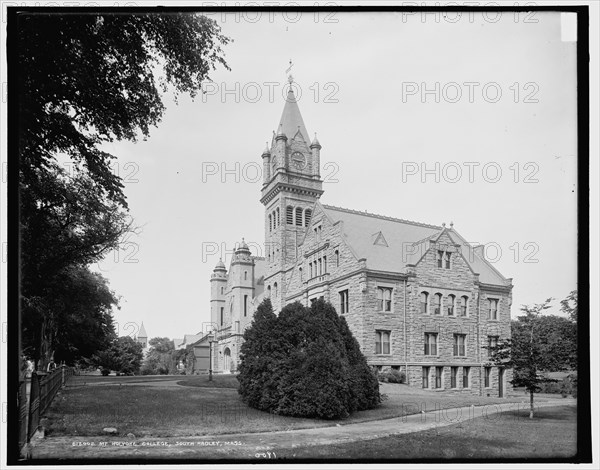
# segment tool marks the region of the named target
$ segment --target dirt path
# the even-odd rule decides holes
[[[493,422],[497,413],[528,409],[528,403],[507,403],[444,409],[397,418],[320,428],[241,434],[213,435],[185,438],[146,438],[142,439],[104,436],[92,437],[51,437],[33,442],[30,451],[32,459],[100,459],[104,458],[117,459],[222,459],[261,460],[278,458],[277,452],[285,450],[287,455],[295,448],[317,445],[336,444],[375,439],[395,434],[406,434],[465,422],[477,418],[486,418]],[[537,407],[558,406],[576,406],[576,399],[552,399],[536,405]]]

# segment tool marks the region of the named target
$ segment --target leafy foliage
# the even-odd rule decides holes
[[[511,323],[511,338],[499,341],[496,347],[490,347],[491,362],[497,365],[514,368],[512,384],[518,387],[523,386],[530,394],[530,402],[531,406],[530,417],[533,417],[533,408],[534,394],[542,389],[542,384],[556,381],[547,377],[544,372],[562,371],[576,368],[577,360],[577,327],[576,323],[566,318],[553,315],[542,315],[543,311],[550,308],[551,299],[547,299],[544,303],[521,307],[521,311],[525,314]]]
[[[274,314],[270,300],[266,299],[259,306],[250,327],[244,332],[244,342],[241,347],[241,360],[238,379],[240,383],[239,392],[246,403],[255,408],[283,415],[332,419],[344,417],[355,411],[373,408],[381,402],[378,381],[368,365],[344,318],[339,317],[331,304],[318,299],[309,309],[298,303],[285,306],[278,317]]]
[[[84,309],[62,311],[60,302],[66,303],[70,295],[69,285],[61,282],[66,278],[74,282],[73,275],[81,275],[80,283],[88,282],[90,275],[87,266],[102,259],[109,251],[115,249],[133,226],[127,219],[127,204],[120,177],[110,169],[115,157],[101,149],[102,144],[116,140],[136,140],[139,136],[148,137],[150,127],[158,124],[165,109],[161,96],[170,84],[175,94],[188,93],[193,97],[201,88],[201,83],[218,64],[227,67],[220,47],[230,42],[214,21],[200,15],[180,13],[166,15],[152,14],[124,15],[23,13],[18,16],[11,38],[17,49],[18,83],[11,83],[18,91],[19,113],[19,186],[21,258],[21,287],[23,325],[27,330],[23,338],[25,354],[43,367],[56,355],[70,359],[97,351],[96,341],[91,341],[89,351],[77,344],[77,335],[88,338],[87,334],[72,328],[63,328],[65,315],[77,325],[95,330],[108,327],[107,320],[94,317]],[[107,308],[102,296],[91,296],[85,307],[95,311]],[[92,327],[89,318],[96,318],[98,325]],[[68,163],[73,172],[65,172],[64,163]],[[99,342],[108,339],[100,334]]]
[[[139,374],[141,364],[143,357],[143,349],[141,344],[128,336],[118,337],[106,350],[100,352],[94,357],[94,361],[97,366],[102,368],[103,372],[112,370],[118,373],[128,375]]]
[[[115,336],[111,309],[119,303],[113,292],[109,289],[107,281],[99,274],[90,272],[86,266],[67,266],[45,282],[43,296],[23,299],[23,322],[22,336],[24,344],[24,353],[36,363],[40,361],[40,356],[45,354],[54,358],[54,362],[72,364],[82,359],[90,358],[97,352],[108,347]]]
[[[175,352],[173,341],[166,337],[156,337],[149,340],[150,349],[142,365],[142,374],[147,375],[166,375],[176,373],[176,364],[174,357]]]

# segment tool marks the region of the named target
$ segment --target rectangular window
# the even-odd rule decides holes
[[[422,385],[424,389],[430,388],[429,387],[429,379],[430,367],[428,366],[426,366],[422,368]]]
[[[484,387],[486,387],[486,388],[490,387],[491,370],[492,368],[490,367],[485,367],[484,370]]]
[[[378,287],[377,293],[378,307],[379,311],[391,312],[391,308],[392,302],[391,303],[392,293],[392,288]]]
[[[463,367],[463,388],[469,388],[469,383],[470,367]]]
[[[322,260],[320,257],[318,260],[318,270],[317,275],[319,275],[319,277],[322,273]]]
[[[445,269],[450,269],[451,263],[451,254],[450,252],[446,252],[445,255]]]
[[[435,384],[435,388],[440,389],[442,388],[442,381],[443,371],[443,367],[439,366],[434,369],[436,369]]]
[[[244,295],[244,317],[248,316],[247,315],[247,305],[248,295]]]
[[[220,322],[221,326],[223,325],[224,321],[224,307],[221,307],[220,310]]]
[[[442,268],[443,266],[443,260],[444,252],[442,251],[438,251],[437,256],[437,266],[438,268]]]
[[[451,368],[451,388],[457,388],[457,381],[458,367],[454,367],[456,366],[452,367]]]
[[[466,335],[464,334],[454,334],[454,342],[453,355],[456,356],[466,356]]]
[[[424,350],[424,355],[433,355],[433,356],[437,355],[437,341],[438,333],[425,333]]]
[[[326,274],[328,272],[327,267],[327,258],[325,255],[323,258],[323,273]]]
[[[492,320],[497,320],[498,318],[497,314],[498,304],[498,299],[488,299],[489,307],[489,319]]]
[[[490,357],[492,356],[492,352],[491,348],[495,348],[498,344],[498,336],[488,336],[488,357]]]
[[[340,310],[341,314],[345,314],[349,312],[349,299],[348,290],[344,290],[339,293],[340,297]]]
[[[375,354],[390,354],[390,331],[376,330],[376,337]]]

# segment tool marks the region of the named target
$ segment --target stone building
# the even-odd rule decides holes
[[[263,257],[253,256],[243,241],[234,252],[229,269],[219,260],[211,278],[211,321],[214,326],[213,369],[218,372],[236,371],[243,330],[252,320],[253,311],[266,295],[271,298],[275,311],[296,300],[306,305],[320,297],[332,303],[340,314],[345,316],[369,363],[379,369],[391,368],[405,371],[410,386],[482,395],[504,396],[512,372],[488,365],[488,345],[510,336],[510,311],[512,299],[512,279],[503,277],[484,257],[483,246],[470,246],[451,224],[438,226],[325,205],[320,200],[323,193],[320,166],[321,145],[316,137],[310,141],[291,86],[278,127],[262,154],[263,182],[260,201],[265,207],[265,249]]]

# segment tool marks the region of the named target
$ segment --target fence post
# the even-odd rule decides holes
[[[65,385],[65,365],[61,366],[61,387]]]

